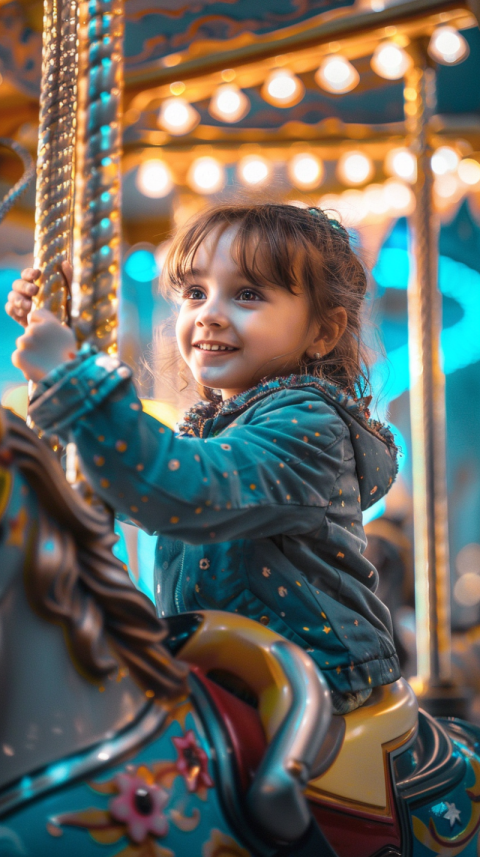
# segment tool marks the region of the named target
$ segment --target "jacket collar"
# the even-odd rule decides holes
[[[393,438],[382,423],[371,419],[368,409],[369,400],[352,398],[345,390],[316,376],[292,374],[288,376],[282,376],[264,381],[238,395],[223,401],[215,402],[199,402],[187,411],[178,426],[179,433],[202,437],[206,420],[236,413],[248,407],[256,401],[278,390],[308,387],[314,387],[336,406],[340,407],[370,431],[389,445],[393,445]]]

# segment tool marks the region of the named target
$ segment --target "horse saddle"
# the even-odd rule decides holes
[[[348,714],[329,717],[329,725],[320,747],[309,767],[306,796],[320,801],[388,816],[392,811],[388,763],[390,754],[407,745],[415,736],[418,720],[418,705],[414,692],[403,678],[391,684],[376,688],[363,706]],[[170,647],[180,658],[201,669],[210,681],[220,685],[257,709],[267,743],[272,740],[292,704],[292,695],[281,669],[272,654],[272,644],[282,639],[270,629],[237,615],[213,611],[171,617],[167,620],[170,628]]]

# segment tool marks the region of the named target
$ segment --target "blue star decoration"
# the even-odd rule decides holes
[[[442,817],[450,821],[450,826],[452,828],[457,821],[461,824],[460,819],[461,812],[456,808],[455,803],[446,802],[447,812]]]

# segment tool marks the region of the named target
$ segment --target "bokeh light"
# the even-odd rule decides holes
[[[433,59],[442,64],[451,65],[461,62],[469,55],[469,46],[465,39],[454,27],[448,26],[443,26],[436,29],[432,35],[428,47],[428,52]]]
[[[173,97],[165,100],[162,105],[158,120],[159,125],[173,135],[183,135],[194,129],[198,124],[200,120],[200,115],[183,97]]]
[[[415,182],[417,174],[417,169],[416,158],[410,150],[404,147],[398,147],[389,151],[385,159],[385,169],[388,174],[395,176],[411,183]]]
[[[434,186],[434,194],[442,200],[455,201],[462,196],[463,190],[461,183],[456,175],[447,173],[443,175],[439,175],[435,177]]]
[[[177,81],[170,84],[170,91],[172,95],[176,96],[180,96],[185,92],[186,86],[183,81]]]
[[[211,194],[219,191],[224,187],[226,179],[225,170],[224,166],[217,160],[212,157],[206,156],[196,159],[192,164],[188,173],[187,179],[191,187],[199,193],[204,194]]]
[[[480,163],[472,158],[465,158],[458,164],[458,174],[463,183],[469,185],[477,185],[480,181]]]
[[[124,263],[124,270],[127,275],[137,282],[150,282],[156,278],[159,272],[154,253],[153,248],[147,247],[140,245],[136,245],[131,250]]]
[[[250,186],[254,186],[259,187],[264,185],[270,176],[271,172],[271,164],[264,158],[257,155],[250,155],[241,159],[238,166],[238,175],[243,184]]]
[[[456,150],[449,146],[442,146],[436,149],[431,159],[431,164],[433,172],[437,175],[443,175],[455,172],[460,162],[460,158]]]
[[[415,197],[409,186],[395,179],[390,179],[382,184],[374,183],[362,189],[350,189],[343,192],[339,195],[333,194],[326,194],[321,197],[317,205],[323,209],[328,209],[333,217],[339,217],[344,225],[350,228],[355,228],[367,223],[379,223],[391,217],[407,216],[415,210]]]
[[[304,87],[302,81],[295,75],[287,69],[274,69],[268,76],[261,90],[262,96],[268,102],[278,107],[289,107],[298,103],[304,95]]]
[[[455,565],[457,573],[459,576],[469,573],[480,574],[480,544],[476,543],[469,543],[460,550],[455,560]]]
[[[166,196],[172,190],[173,184],[171,173],[167,165],[162,161],[158,159],[150,159],[140,164],[136,176],[136,183],[137,187],[143,195],[152,198],[161,198]]]
[[[352,151],[344,154],[340,157],[337,167],[337,174],[340,180],[345,184],[351,184],[355,185],[364,184],[373,174],[373,164],[370,158],[360,151]]]
[[[292,184],[301,189],[308,189],[316,187],[321,183],[324,175],[324,169],[322,161],[313,155],[308,153],[300,153],[291,159],[288,165],[288,174]]]
[[[359,73],[349,61],[341,55],[333,54],[325,58],[317,71],[315,75],[315,80],[318,85],[327,91],[340,94],[350,91],[356,87],[360,79]]]
[[[235,84],[224,84],[217,89],[211,100],[209,107],[209,111],[212,116],[225,122],[233,123],[242,119],[247,113],[250,107],[250,102],[247,96]]]
[[[480,575],[473,573],[466,573],[456,581],[453,592],[455,601],[462,606],[467,607],[475,606],[480,603]]]
[[[405,50],[397,44],[393,42],[383,42],[377,46],[371,60],[371,66],[376,73],[383,78],[391,80],[395,80],[403,77],[412,64],[412,60]]]

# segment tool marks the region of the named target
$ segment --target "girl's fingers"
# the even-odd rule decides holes
[[[32,302],[31,298],[27,297],[23,297],[22,294],[16,291],[11,291],[8,296],[7,300],[11,304],[16,308],[20,308],[25,310],[29,312],[32,306]]]
[[[27,311],[17,307],[11,302],[9,300],[5,306],[6,313],[14,320],[20,324],[25,328],[27,324]]]
[[[31,268],[27,268],[21,271],[21,278],[30,282],[33,282],[40,276],[41,272],[39,269]]]
[[[40,268],[24,268],[22,272],[22,280],[37,280],[41,273]]]
[[[17,293],[26,297],[31,297],[37,294],[39,289],[38,285],[29,281],[22,279],[16,279],[12,284],[12,290]]]

